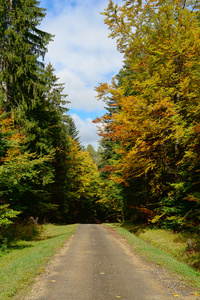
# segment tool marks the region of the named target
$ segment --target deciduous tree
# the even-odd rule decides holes
[[[136,183],[136,178],[140,178],[148,190],[149,196],[144,205],[150,208],[142,210],[150,218],[158,213],[160,221],[164,219],[175,228],[176,224],[175,218],[183,220],[187,216],[188,207],[197,209],[197,198],[192,202],[186,194],[190,194],[196,197],[199,192],[196,184],[199,177],[197,169],[199,165],[199,160],[196,155],[198,140],[200,78],[199,73],[200,30],[198,20],[199,3],[195,1],[149,1],[145,2],[134,1],[125,1],[121,7],[111,1],[104,12],[105,20],[111,32],[110,37],[116,38],[119,51],[124,54],[125,65],[122,71],[124,75],[121,79],[120,86],[114,80],[111,85],[103,84],[98,87],[99,97],[104,100],[107,95],[111,94],[115,104],[119,109],[113,113],[111,119],[106,114],[101,120],[109,119],[109,132],[107,126],[102,130],[101,135],[104,142],[109,138],[116,144],[115,151],[119,156],[112,167],[112,179],[119,183],[124,182],[126,186]],[[196,162],[188,169],[193,157]],[[131,205],[136,207],[136,202]],[[194,223],[198,221],[193,218]],[[178,228],[181,222],[177,223]]]

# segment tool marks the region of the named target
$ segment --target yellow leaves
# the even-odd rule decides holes
[[[42,173],[42,184],[44,185],[50,182],[52,176],[45,173],[43,173],[43,164],[52,160],[54,155],[53,151],[48,155],[42,157],[38,156],[34,153],[31,154],[23,151],[22,148],[22,144],[24,143],[25,137],[23,133],[20,128],[15,129],[14,122],[14,118],[12,115],[8,117],[4,114],[0,114],[0,142],[2,146],[0,149],[1,151],[1,155],[0,159],[1,163],[1,173],[0,171],[1,179],[5,182],[3,183],[15,185],[20,184],[21,180],[27,178],[37,181],[38,179],[38,175]],[[41,166],[37,169],[36,166]]]
[[[3,160],[4,162],[9,161],[16,160],[16,157],[20,155],[21,153],[20,149],[18,148],[20,147],[14,148],[14,147],[12,148],[7,150],[6,155]]]
[[[11,117],[7,117],[5,113],[1,113],[0,118],[0,133],[3,137],[2,139],[5,141],[7,150],[6,151],[5,155],[1,160],[5,162],[14,160],[17,156],[21,154],[20,148],[22,143],[24,143],[25,136],[24,135],[21,131],[15,129],[14,126],[14,117],[12,113],[10,116]]]
[[[164,213],[160,214],[162,215],[156,215],[153,217],[154,218],[149,221],[154,224],[159,222],[161,218],[166,214]]]
[[[0,124],[4,131],[7,132],[7,131],[9,132],[12,128],[13,130],[13,127],[14,117],[12,113],[9,118],[8,116],[7,118],[6,113],[2,112],[0,112],[1,113],[0,116]]]
[[[0,117],[0,133],[3,137],[2,140],[6,141],[7,149],[7,151],[5,157],[2,159],[5,161],[11,160],[15,157],[20,154],[20,149],[21,145],[24,141],[25,136],[24,135],[21,131],[15,129],[14,126],[14,117],[12,113],[8,118],[6,115],[6,114],[1,112]]]
[[[68,172],[70,175],[71,180],[70,184],[71,188],[71,192],[67,193],[72,197],[77,199],[86,198],[90,198],[97,194],[97,190],[99,182],[99,174],[97,166],[93,161],[88,152],[80,149],[75,141],[71,139],[71,145],[69,151],[69,157],[67,163],[69,168]]]
[[[117,37],[118,48],[125,53],[125,67],[119,75],[120,80],[117,85],[114,79],[111,85],[101,84],[97,89],[100,99],[107,100],[111,94],[115,107],[112,113],[106,115],[99,120],[102,124],[100,135],[104,141],[111,141],[119,146],[115,153],[119,156],[110,169],[114,181],[119,183],[127,181],[131,178],[150,173],[154,179],[156,188],[158,188],[158,175],[165,170],[172,171],[173,166],[181,166],[187,159],[198,161],[194,155],[195,139],[199,134],[199,128],[190,126],[190,119],[195,121],[194,114],[199,118],[200,108],[198,104],[200,80],[198,71],[200,50],[200,31],[197,18],[191,7],[187,6],[183,9],[181,0],[166,2],[149,0],[147,7],[142,2],[137,8],[133,4],[133,9],[131,9],[128,1],[114,13],[114,3],[106,12],[106,22],[110,27],[113,37]],[[177,143],[186,150],[180,159],[174,150]],[[186,142],[190,139],[191,147],[185,147]],[[191,132],[193,128],[195,133]]]
[[[98,87],[95,87],[95,91],[99,94],[95,97],[99,100],[107,101],[105,100],[107,100],[107,96],[105,96],[109,93],[110,87],[107,83],[100,83]]]

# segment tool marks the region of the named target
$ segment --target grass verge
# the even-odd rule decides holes
[[[44,225],[42,234],[39,239],[32,241],[19,241],[13,244],[4,255],[0,257],[0,300],[5,300],[10,299],[20,293],[27,289],[34,280],[35,277],[43,271],[46,264],[70,236],[76,231],[77,225],[63,225],[59,226],[53,225]]]
[[[174,257],[168,253],[148,243],[126,229],[122,227],[118,224],[105,224],[114,229],[121,235],[126,238],[128,242],[133,248],[135,251],[144,257],[151,262],[155,262],[159,265],[165,267],[170,271],[179,275],[180,278],[183,279],[193,286],[197,287],[199,290],[200,284],[200,273],[196,270],[184,263],[179,261]],[[144,233],[144,231],[141,232]],[[166,245],[165,248],[166,250]]]

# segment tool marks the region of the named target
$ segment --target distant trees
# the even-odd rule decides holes
[[[99,205],[95,202],[99,199],[100,191],[100,185],[99,174],[97,166],[87,151],[79,148],[79,144],[73,140],[71,140],[71,154],[69,158],[68,164],[69,166],[67,178],[68,186],[68,194],[67,198],[68,208],[68,220],[70,221],[89,222],[94,222],[97,217],[98,220],[98,213],[101,209]]]
[[[93,160],[94,163],[99,167],[101,163],[102,158],[101,156],[102,152],[102,148],[103,147],[99,146],[96,152],[94,148],[90,143],[86,148],[86,150],[89,154]]]
[[[124,67],[110,85],[102,84],[97,87],[99,98],[106,102],[108,106],[108,113],[94,122],[102,122],[100,134],[104,148],[104,161],[106,161],[103,171],[107,170],[110,179],[120,186],[123,184],[123,207],[127,218],[133,218],[137,215],[141,219],[174,229],[196,226],[200,219],[199,160],[198,152],[199,146],[199,112],[200,78],[199,60],[200,46],[200,29],[198,21],[199,5],[198,1],[149,1],[145,3],[138,1],[125,1],[121,7],[111,1],[104,12],[105,22],[109,27],[111,37],[116,38],[119,51],[124,54]]]

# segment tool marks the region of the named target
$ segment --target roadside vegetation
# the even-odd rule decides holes
[[[99,126],[100,146],[97,153],[90,144],[86,150],[80,143],[77,130],[73,120],[68,113],[68,101],[64,93],[64,83],[60,83],[50,62],[45,66],[43,59],[53,38],[53,34],[39,30],[40,24],[46,13],[37,0],[25,1],[18,1],[1,1],[0,24],[2,29],[0,33],[0,221],[0,287],[1,299],[5,300],[30,283],[33,277],[42,271],[42,267],[75,229],[76,225],[62,226],[38,226],[34,222],[62,224],[81,223],[121,222],[144,223],[139,227],[125,223],[116,227],[120,233],[124,234],[134,245],[135,250],[177,272],[186,278],[191,276],[194,284],[199,284],[200,256],[200,242],[199,238],[200,226],[200,101],[200,3],[195,0],[160,1],[150,0],[146,3],[138,0],[124,1],[122,7],[111,0],[103,13],[110,32],[110,37],[116,39],[117,48],[124,56],[122,68],[110,83],[102,83],[96,89],[99,99],[105,103],[106,114],[93,121]],[[29,224],[31,217],[34,223]]]
[[[21,232],[21,239],[13,237],[11,242],[11,236],[10,237],[10,241],[5,240],[0,251],[0,300],[4,300],[9,299],[18,295],[17,299],[20,299],[20,295],[22,295],[34,280],[35,277],[43,271],[48,262],[69,237],[73,234],[77,227],[77,225],[49,225],[37,226],[32,225],[28,226],[16,225],[15,223],[16,232]]]
[[[198,288],[200,293],[200,261],[199,246],[200,238],[196,233],[192,234],[188,232],[178,233],[171,231],[167,231],[163,229],[151,228],[136,224],[124,223],[119,224],[115,223],[116,224],[105,224],[108,226],[116,230],[120,235],[124,236],[136,252],[143,256],[149,261],[154,262],[161,266],[166,267],[170,271],[179,275],[181,279],[183,279],[192,285]],[[195,245],[193,249],[188,247],[188,239],[194,241],[196,246]]]

